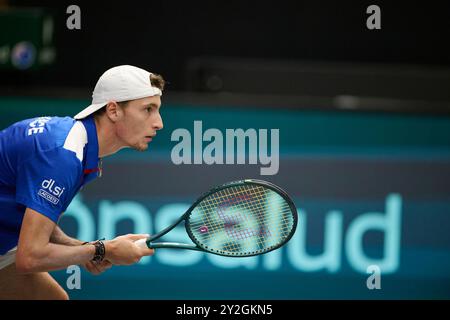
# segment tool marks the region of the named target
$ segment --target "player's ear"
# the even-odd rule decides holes
[[[114,122],[118,120],[122,115],[123,111],[121,107],[119,106],[117,102],[113,101],[110,101],[106,106],[106,113],[109,119]]]

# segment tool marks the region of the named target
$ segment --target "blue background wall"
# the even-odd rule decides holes
[[[153,233],[168,225],[177,217],[201,194],[213,186],[232,180],[247,178],[265,179],[280,185],[293,197],[299,211],[299,228],[294,238],[282,249],[260,257],[240,259],[228,259],[196,252],[157,250],[155,255],[134,266],[113,268],[100,276],[92,276],[83,270],[81,290],[69,290],[70,297],[78,299],[364,299],[450,298],[450,118],[418,115],[299,110],[234,106],[212,106],[206,107],[178,104],[163,105],[162,114],[166,126],[143,154],[126,149],[104,160],[104,177],[87,186],[73,202],[61,220],[61,226],[69,234],[86,241],[102,237],[110,238],[125,233]],[[169,154],[176,143],[169,139],[176,128],[185,128],[192,132],[194,120],[201,120],[204,130],[215,127],[223,132],[228,128],[280,129],[280,167],[277,176],[260,176],[260,165],[173,165]],[[2,97],[0,101],[0,129],[18,120],[36,116],[73,115],[90,102],[82,100],[57,100]],[[381,290],[368,290],[366,269],[371,263],[381,267]],[[183,228],[178,228],[164,239],[176,241],[185,238]],[[65,288],[69,274],[62,270],[52,273]]]

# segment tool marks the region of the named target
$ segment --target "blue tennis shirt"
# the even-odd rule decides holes
[[[4,254],[17,245],[22,222],[26,208],[30,208],[45,216],[56,223],[81,187],[99,175],[98,141],[95,123],[92,117],[77,121],[69,117],[41,117],[21,121],[14,124],[0,132],[0,255]]]

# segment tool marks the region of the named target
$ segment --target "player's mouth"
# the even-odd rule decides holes
[[[145,138],[147,142],[151,142],[153,138],[155,135],[148,135],[150,136],[145,136]]]

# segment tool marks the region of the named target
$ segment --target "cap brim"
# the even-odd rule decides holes
[[[73,119],[79,120],[85,118],[100,109],[107,104],[105,103],[101,103],[99,104],[92,104],[87,107],[79,113],[73,117],[75,118]]]

